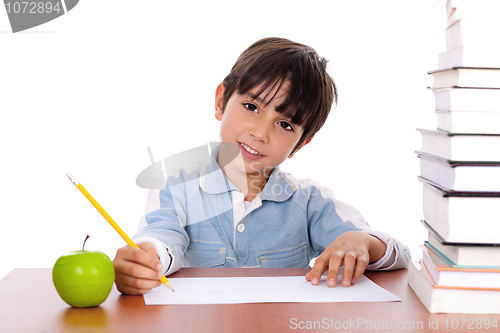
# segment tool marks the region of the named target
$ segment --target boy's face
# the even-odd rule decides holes
[[[254,95],[259,91],[260,86],[255,87],[246,94],[240,94],[236,91],[229,99],[223,113],[222,108],[224,85],[220,83],[217,88],[215,104],[216,110],[216,118],[221,121],[220,136],[221,141],[238,145],[244,166],[237,162],[239,172],[244,172],[254,178],[268,177],[271,171],[288,157],[292,157],[294,153],[304,146],[310,140],[303,144],[292,154],[293,149],[303,134],[303,128],[292,123],[290,119],[275,110],[287,97],[289,82],[285,80],[277,92],[277,87],[268,89],[258,96]]]

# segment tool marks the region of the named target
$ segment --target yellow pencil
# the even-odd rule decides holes
[[[126,242],[127,244],[136,248],[139,248],[125,233],[117,224],[106,212],[88,192],[78,181],[75,177],[70,174],[72,173],[67,173],[66,175],[70,180],[82,193],[92,204],[110,224],[120,235]],[[162,276],[160,281],[171,290],[174,291],[171,285],[165,276]]]

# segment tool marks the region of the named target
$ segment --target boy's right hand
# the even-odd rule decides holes
[[[152,243],[148,242],[137,244],[139,249],[127,245],[119,249],[113,262],[115,270],[115,282],[118,290],[123,294],[136,295],[142,295],[161,284],[160,280],[162,276],[162,265],[159,259],[156,251]]]

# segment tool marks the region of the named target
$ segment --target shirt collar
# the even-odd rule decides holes
[[[239,190],[234,184],[232,184],[222,171],[219,166],[217,162],[219,155],[220,145],[215,147],[212,151],[210,155],[210,160],[200,172],[201,178],[200,176],[199,183],[200,187],[206,192],[210,194],[219,194],[230,191]]]
[[[263,190],[260,195],[261,200],[265,200],[276,201],[280,202],[285,201],[291,197],[295,192],[298,188],[296,183],[291,179],[287,178],[283,172],[279,170],[279,166],[276,166],[272,172]]]

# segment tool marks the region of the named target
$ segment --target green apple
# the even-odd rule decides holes
[[[74,251],[60,257],[56,262],[53,268],[52,276],[54,285],[58,293],[63,300],[71,306],[79,308],[98,306],[106,300],[112,288],[115,277],[114,267],[113,264],[107,255],[98,251],[91,251],[82,249],[81,251]]]

